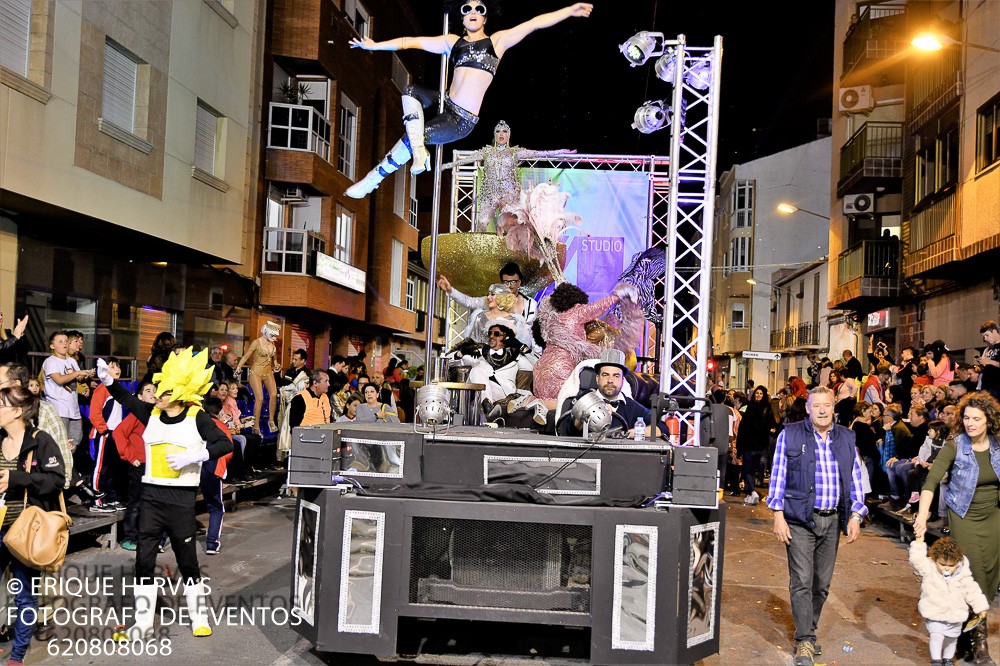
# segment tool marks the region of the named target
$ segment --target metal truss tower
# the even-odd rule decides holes
[[[689,47],[683,34],[668,42],[681,66],[674,67],[672,109],[682,111],[671,114],[669,157],[582,155],[559,159],[540,158],[525,161],[523,167],[630,170],[649,174],[647,230],[647,246],[665,249],[667,272],[656,293],[662,294],[664,315],[660,331],[649,325],[643,339],[644,356],[658,359],[661,391],[677,398],[703,398],[707,389],[706,365],[710,352],[709,343],[715,179],[722,49],[722,37],[716,37],[712,47]],[[449,232],[456,233],[474,229],[479,168],[474,164],[453,169]],[[456,342],[467,321],[468,312],[450,300],[448,312],[448,346]],[[699,433],[700,414],[688,414],[689,432]],[[469,155],[467,151],[455,151],[455,160]],[[710,74],[706,88],[706,69]]]

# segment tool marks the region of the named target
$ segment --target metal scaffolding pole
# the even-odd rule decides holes
[[[429,282],[427,305],[427,319],[424,364],[425,381],[429,382],[436,378],[432,374],[434,370],[432,363],[434,330],[433,319],[436,308],[436,296],[437,262],[442,180],[443,144],[438,144],[435,148],[434,177],[434,185],[431,218],[431,235],[430,264],[428,268]],[[447,54],[442,54],[441,58],[438,113],[443,113],[447,84],[447,73],[448,59]],[[443,34],[447,34],[449,29],[449,18],[446,12],[443,21]]]

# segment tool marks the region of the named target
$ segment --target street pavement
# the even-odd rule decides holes
[[[104,654],[113,623],[106,615],[76,624],[65,620],[71,610],[79,613],[121,607],[121,589],[67,589],[73,577],[119,581],[132,570],[133,552],[89,548],[72,553],[62,574],[61,604],[66,613],[41,640],[33,641],[27,664],[135,664],[179,662],[201,664],[377,664],[378,659],[353,655],[319,654],[290,628],[283,609],[288,607],[294,499],[273,497],[240,507],[226,515],[222,553],[205,556],[203,536],[199,544],[199,558],[212,590],[211,603],[219,614],[224,609],[244,609],[244,613],[225,616],[210,638],[194,639],[188,628],[172,622],[154,642],[159,651],[169,644],[170,655]],[[920,589],[907,561],[907,547],[898,541],[898,530],[875,526],[866,527],[854,545],[842,540],[835,576],[817,635],[824,651],[817,663],[848,665],[928,663],[927,636],[916,607]],[[793,649],[784,548],[771,535],[769,511],[762,505],[751,507],[729,504],[725,556],[720,653],[702,662],[707,666],[730,664],[790,664]],[[443,623],[416,622],[401,629],[400,650],[405,656],[390,660],[429,664],[525,664],[586,665],[588,633],[577,629],[548,629],[541,632],[530,626],[502,625],[482,628],[457,622]],[[996,638],[1000,616],[994,612],[990,626],[992,655],[1000,655],[1000,642]],[[160,599],[170,617],[179,604],[167,595]],[[170,549],[160,556],[159,565],[176,567]]]

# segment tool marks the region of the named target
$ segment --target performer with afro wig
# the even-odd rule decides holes
[[[403,37],[377,43],[368,37],[351,39],[351,47],[371,51],[398,51],[404,49],[417,49],[436,54],[448,54],[453,73],[443,112],[434,116],[425,124],[423,109],[437,110],[439,93],[413,84],[405,89],[402,98],[405,135],[373,170],[346,191],[347,196],[360,199],[376,189],[383,179],[412,158],[411,173],[418,174],[430,169],[430,155],[424,144],[439,145],[456,141],[469,135],[477,123],[484,96],[492,82],[500,61],[508,49],[516,45],[534,31],[553,26],[571,17],[588,17],[592,10],[592,4],[580,2],[560,10],[539,15],[510,29],[498,31],[489,37],[484,30],[487,22],[499,14],[499,4],[493,0],[469,0],[465,2],[449,2],[444,6],[454,21],[458,18],[464,29],[464,38],[454,34],[426,37]]]
[[[545,347],[534,368],[533,393],[539,399],[555,404],[564,381],[568,378],[577,364],[586,359],[600,357],[601,347],[588,339],[586,324],[598,318],[620,302],[630,304],[624,309],[620,328],[622,333],[615,342],[615,347],[628,354],[639,340],[637,332],[641,329],[642,315],[636,304],[637,294],[635,287],[624,283],[619,283],[612,294],[590,305],[586,292],[571,283],[560,283],[553,293],[542,300],[539,306],[535,325]]]
[[[185,348],[178,354],[171,354],[160,372],[153,375],[156,400],[153,404],[142,402],[109,375],[104,359],[98,361],[97,373],[115,400],[130,411],[146,427],[143,435],[146,459],[140,504],[134,592],[134,623],[127,631],[115,634],[115,640],[146,640],[152,631],[158,588],[154,577],[160,537],[165,531],[169,537],[184,584],[184,593],[194,636],[207,636],[213,633],[208,623],[205,589],[201,579],[196,547],[197,526],[195,508],[196,494],[200,484],[202,462],[219,458],[233,451],[232,442],[200,405],[211,384],[212,367],[207,367],[208,350],[194,355],[191,348]]]

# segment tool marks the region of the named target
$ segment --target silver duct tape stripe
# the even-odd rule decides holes
[[[347,510],[344,517],[343,545],[341,567],[338,621],[338,631],[342,633],[371,634],[378,634],[380,630],[380,614],[384,545],[385,513]],[[351,617],[357,603],[350,595],[352,533],[354,521],[375,523],[374,565],[372,575],[372,589],[369,601],[371,609],[370,621],[366,624],[352,623]]]
[[[658,538],[658,528],[654,526],[626,525],[617,525],[615,535],[614,588],[612,612],[612,649],[636,651],[654,651]],[[648,542],[646,574],[646,597],[645,601],[644,618],[623,612],[625,568],[626,539],[631,544],[630,535],[644,535]],[[629,622],[633,625],[641,624],[644,630],[642,640],[636,640],[624,637],[625,627]],[[635,572],[642,572],[629,565]]]

